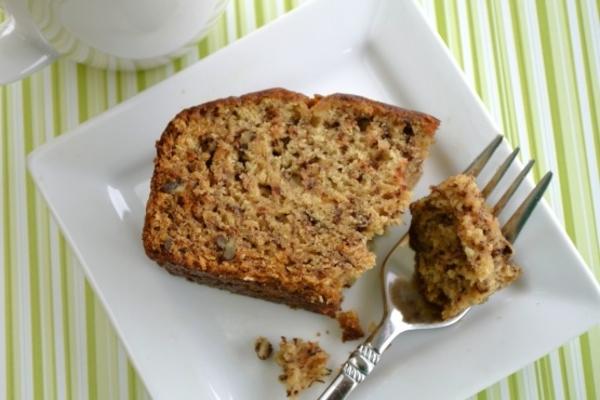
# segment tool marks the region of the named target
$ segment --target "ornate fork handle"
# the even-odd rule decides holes
[[[346,398],[347,395],[370,374],[380,360],[381,354],[373,348],[370,342],[365,342],[358,347],[350,356],[348,360],[343,365],[340,372],[325,392],[319,398],[319,400],[340,400]]]

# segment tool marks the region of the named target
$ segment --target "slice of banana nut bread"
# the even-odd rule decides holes
[[[143,232],[143,242],[147,255],[172,273],[200,283],[333,316],[340,308],[343,287],[349,286],[375,263],[375,256],[367,249],[367,241],[390,225],[398,222],[409,203],[411,189],[421,174],[421,168],[439,122],[432,116],[345,94],[309,97],[282,89],[269,90],[218,100],[184,110],[170,122],[156,145],[157,153]]]

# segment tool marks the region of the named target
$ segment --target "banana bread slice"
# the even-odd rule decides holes
[[[218,100],[184,110],[170,122],[156,145],[157,153],[143,232],[143,242],[147,255],[170,272],[200,283],[333,316],[340,308],[343,287],[349,286],[366,270],[375,264],[375,256],[367,249],[367,241],[390,225],[398,222],[409,203],[411,189],[418,178],[438,123],[434,117],[354,96],[341,94],[312,98],[282,89],[269,90]]]
[[[440,307],[442,320],[451,318],[470,306],[484,302],[492,294],[516,280],[522,270],[511,261],[513,250],[510,244],[503,236],[497,219],[483,197],[473,177],[466,175],[457,175],[446,180],[437,186],[433,187],[430,195],[411,204],[412,221],[410,228],[410,245],[415,252],[415,268],[417,281],[421,292],[428,301]]]

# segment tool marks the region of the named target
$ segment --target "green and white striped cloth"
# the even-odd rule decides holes
[[[126,355],[104,311],[84,277],[74,254],[70,251],[26,171],[25,156],[48,139],[61,134],[178,71],[297,6],[298,0],[233,0],[210,34],[198,44],[197,51],[164,67],[144,72],[132,73],[97,70],[62,60],[18,83],[0,87],[0,311],[0,399],[136,399],[149,397]],[[535,158],[534,175],[537,180],[546,169],[556,172],[556,179],[545,197],[597,278],[600,274],[600,0],[418,0],[433,28],[438,31],[512,145],[521,145],[523,159]],[[482,399],[513,399],[600,399],[600,328],[595,328],[475,396]]]

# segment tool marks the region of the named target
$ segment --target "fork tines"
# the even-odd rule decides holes
[[[502,231],[507,240],[513,243],[516,239],[534,209],[542,197],[550,182],[552,177],[552,172],[547,172],[516,210],[503,227]],[[475,159],[467,168],[463,173],[477,177],[490,160],[502,141],[502,135],[498,135],[491,142]],[[530,160],[525,166],[498,201],[493,208],[493,212],[496,216],[501,212],[533,166],[535,160]],[[481,192],[486,200],[505,174],[516,157],[520,149],[517,147],[506,159],[499,167]]]

